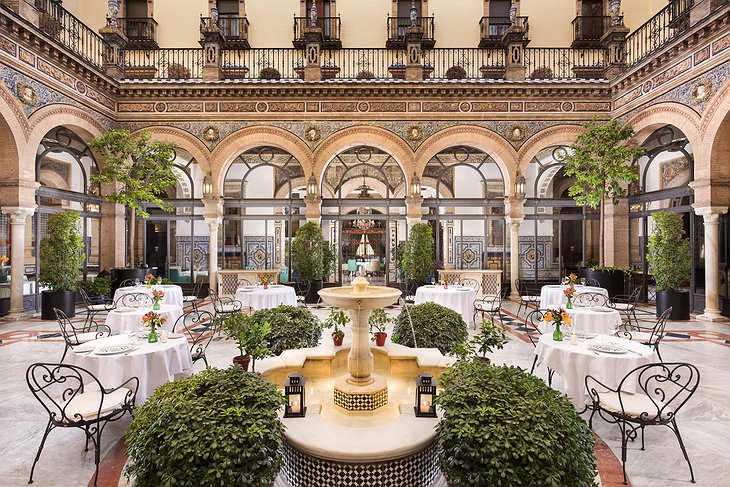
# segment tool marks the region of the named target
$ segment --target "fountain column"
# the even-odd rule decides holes
[[[367,310],[354,309],[347,311],[351,318],[353,336],[351,349],[348,355],[348,371],[351,375],[347,380],[350,384],[359,385],[366,385],[374,383],[371,376],[373,369],[373,355],[370,350],[369,329],[368,319],[371,311]]]

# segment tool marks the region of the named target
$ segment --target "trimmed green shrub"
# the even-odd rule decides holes
[[[403,310],[396,319],[392,338],[392,342],[414,348],[413,334],[408,316],[409,311],[416,337],[416,342],[419,348],[437,348],[444,354],[448,354],[454,345],[467,340],[468,336],[467,326],[461,315],[455,311],[432,302],[426,302]]]
[[[435,263],[435,248],[433,236],[433,231],[430,225],[426,223],[417,223],[410,228],[409,237],[402,255],[401,265],[405,276],[408,279],[414,280],[418,283],[425,283],[427,278],[432,271]]]
[[[40,243],[40,273],[39,278],[42,285],[49,287],[54,291],[75,291],[77,287],[77,278],[81,272],[82,267],[85,260],[85,246],[80,230],[81,222],[79,213],[70,210],[49,215],[47,224],[46,235]]]
[[[84,289],[90,297],[104,296],[108,297],[111,293],[111,276],[103,276],[101,277],[97,277],[92,281],[80,281],[77,286]]]
[[[442,374],[440,381],[443,388],[435,401],[444,409],[444,415],[437,427],[437,438],[440,453],[439,464],[450,485],[454,487],[469,486],[593,486],[597,467],[594,451],[594,439],[585,421],[578,415],[569,399],[550,387],[541,380],[517,367],[495,367],[480,362],[461,361]]]
[[[306,279],[312,281],[318,281],[323,279],[324,269],[324,250],[327,246],[322,233],[321,227],[316,222],[308,222],[299,228],[296,233],[291,245],[291,250],[295,268],[298,272],[301,279]]]
[[[656,279],[656,290],[660,292],[668,291],[673,292],[679,291],[690,282],[692,266],[691,253],[691,246],[688,238],[684,238],[683,220],[680,214],[660,211],[651,215],[655,226],[648,240],[646,260],[649,264],[649,269]]]
[[[224,370],[208,368],[190,377],[161,385],[144,404],[135,409],[130,427],[126,434],[127,453],[131,461],[126,470],[127,475],[134,478],[134,485],[138,487],[223,485],[270,486],[281,467],[281,454],[283,427],[276,412],[285,401],[275,385],[257,374],[243,372],[239,366]]]
[[[283,305],[276,308],[255,311],[250,317],[259,324],[268,322],[270,326],[268,336],[269,348],[272,355],[280,355],[284,350],[304,348],[317,346],[322,336],[322,325],[318,318],[309,310],[305,308]]]

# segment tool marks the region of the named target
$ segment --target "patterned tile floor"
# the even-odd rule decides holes
[[[699,486],[730,486],[730,395],[727,378],[730,373],[730,325],[708,323],[692,320],[688,322],[673,322],[668,325],[668,334],[662,345],[662,355],[666,361],[688,361],[699,367],[701,375],[700,389],[677,417]],[[0,389],[2,393],[0,413],[0,486],[27,486],[27,476],[46,421],[43,411],[27,389],[24,375],[29,363],[45,361],[57,361],[63,352],[63,341],[55,323],[29,318],[18,321],[10,320],[0,321]],[[640,451],[639,445],[629,444],[627,470],[633,486],[676,486],[689,484],[689,472],[673,435],[668,428],[648,428],[646,434],[646,451]],[[35,474],[35,485],[72,486],[86,486],[93,474],[93,452],[83,452],[83,435],[77,430],[56,430],[50,435]],[[534,349],[527,336],[523,321],[515,316],[518,306],[508,301],[505,305],[505,322],[510,340],[505,349],[493,353],[493,362],[530,368]],[[102,440],[102,458],[107,458],[100,485],[117,485],[121,466],[123,446],[120,441],[129,423],[127,418],[109,425]],[[620,457],[620,436],[617,427],[598,420],[594,422],[595,433],[600,437],[598,452],[603,457],[612,452]],[[226,339],[215,339],[208,350],[208,358],[211,366],[226,367],[236,352],[234,344]],[[620,471],[602,475],[602,485],[621,485]],[[546,380],[547,373],[544,367],[538,367],[535,374]],[[640,319],[648,323],[653,319],[652,314],[640,314]],[[312,310],[323,319],[327,315],[327,309]],[[553,382],[554,387],[561,387],[561,379],[557,374]]]

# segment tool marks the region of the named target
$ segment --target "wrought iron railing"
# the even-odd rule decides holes
[[[124,33],[128,40],[128,46],[136,48],[158,48],[156,36],[158,23],[152,18],[117,18],[117,25]],[[107,18],[107,23],[111,23],[111,19]]]
[[[634,65],[659,49],[687,27],[690,9],[693,5],[693,0],[674,0],[641,26],[626,37],[623,50],[625,57],[626,66]]]
[[[323,44],[324,48],[332,48],[341,47],[341,41],[340,37],[341,27],[341,21],[340,17],[318,17],[316,21],[316,27],[322,30]],[[307,17],[294,17],[294,46],[298,48],[303,48],[305,44],[305,31],[310,25],[310,19]]]
[[[484,47],[501,43],[503,37],[511,25],[510,17],[502,17],[486,16],[481,18],[479,23],[480,27],[480,47]],[[528,21],[528,17],[521,16],[515,18],[515,27],[528,31],[529,27]]]
[[[127,50],[124,54],[124,70],[126,79],[198,79],[202,78],[203,52],[202,48],[160,48],[162,49],[139,50]]]
[[[440,48],[423,51],[424,65],[425,70],[424,77],[431,77],[437,79],[497,78],[504,76],[505,58],[505,50],[501,48],[489,49]]]
[[[392,70],[405,69],[406,55],[405,51],[382,48],[347,48],[343,49],[323,51],[321,62],[324,72],[323,77],[349,79],[386,79],[392,77]]]
[[[104,67],[104,54],[109,48],[101,36],[88,27],[59,4],[51,0],[35,0],[35,6],[39,13],[39,29],[47,35],[95,66],[100,68]]]
[[[403,47],[405,43],[405,35],[407,28],[412,27],[412,22],[410,17],[388,17],[387,23],[388,37],[386,47],[394,48]],[[435,40],[434,16],[429,17],[416,17],[415,26],[420,28],[423,34],[422,43],[425,47],[433,47]]]
[[[527,79],[594,78],[603,78],[602,70],[606,67],[607,50],[603,48],[588,48],[584,49],[564,48],[526,48],[524,52],[525,72]]]
[[[241,48],[248,48],[249,20],[245,17],[226,15],[220,15],[217,24],[225,43],[230,46],[235,46]],[[201,17],[200,21],[201,31],[207,30],[211,30],[213,25],[213,21],[211,17]]]
[[[293,79],[302,77],[305,63],[304,52],[298,49],[288,48],[256,48],[247,50],[221,50],[221,68],[226,78],[244,78],[273,80],[280,79]]]
[[[578,16],[572,21],[573,29],[573,45],[582,45],[595,44],[599,43],[605,32],[607,32],[612,24],[612,18],[609,16]],[[623,18],[619,17],[620,24],[623,24]]]

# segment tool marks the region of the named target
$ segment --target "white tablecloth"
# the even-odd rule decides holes
[[[142,325],[141,320],[142,316],[148,312],[153,311],[152,307],[145,307],[141,308],[119,308],[109,311],[105,324],[110,327],[112,334],[118,334],[136,330]],[[157,312],[166,319],[161,329],[172,330],[176,321],[182,314],[182,307],[178,305],[162,304]]]
[[[451,309],[461,314],[464,320],[468,325],[473,323],[474,301],[476,298],[476,292],[470,288],[451,285],[445,290],[443,286],[437,285],[426,285],[418,288],[415,297],[415,304],[420,304],[429,301],[436,303]]]
[[[541,287],[540,306],[541,309],[558,307],[564,307],[567,302],[567,298],[564,293],[564,290],[568,288],[568,286],[558,285],[546,285]],[[606,289],[598,287],[578,285],[575,285],[576,292],[577,294],[586,293],[598,293],[603,295],[608,299],[608,293]]]
[[[125,381],[133,377],[138,377],[140,382],[135,404],[139,405],[145,402],[157,387],[179,377],[192,375],[193,367],[189,344],[185,338],[170,339],[165,343],[159,342],[150,344],[143,340],[138,349],[127,354],[103,355],[75,353],[69,353],[69,363],[86,369],[96,376],[104,387],[111,388],[116,387]],[[110,345],[129,343],[129,335],[123,334],[103,338],[90,342],[86,345],[99,347]]]
[[[581,408],[590,401],[585,386],[585,376],[590,375],[612,388],[616,388],[629,371],[641,365],[660,361],[650,347],[628,340],[604,335],[572,345],[568,337],[560,342],[553,341],[552,334],[545,334],[540,337],[535,353],[538,357],[538,362],[554,370],[563,378],[563,392],[569,396],[576,407]],[[603,352],[597,354],[587,347],[599,343],[610,343],[608,341],[639,353],[628,352],[621,354],[611,354]],[[635,384],[626,384],[625,391],[634,392]]]
[[[156,289],[164,292],[165,293],[162,299],[162,304],[169,304],[183,306],[183,293],[181,287],[176,285],[155,285],[148,289],[145,283],[140,285],[119,288],[115,291],[114,298],[114,303],[117,303],[120,297],[126,294],[137,293],[145,293],[152,297],[152,291]]]
[[[248,306],[255,310],[276,308],[281,305],[297,306],[296,294],[293,287],[281,285],[269,285],[268,289],[263,289],[263,286],[256,286],[241,288],[237,289],[235,299],[241,302],[244,307]]]
[[[566,310],[571,318],[571,324],[577,332],[581,331],[590,333],[606,335],[611,335],[615,333],[622,321],[620,313],[614,309],[602,307],[588,307],[586,308],[575,308]],[[540,322],[539,329],[542,334],[554,332],[554,326],[552,323],[548,326],[545,322]],[[561,328],[562,331],[567,334],[567,331]]]

